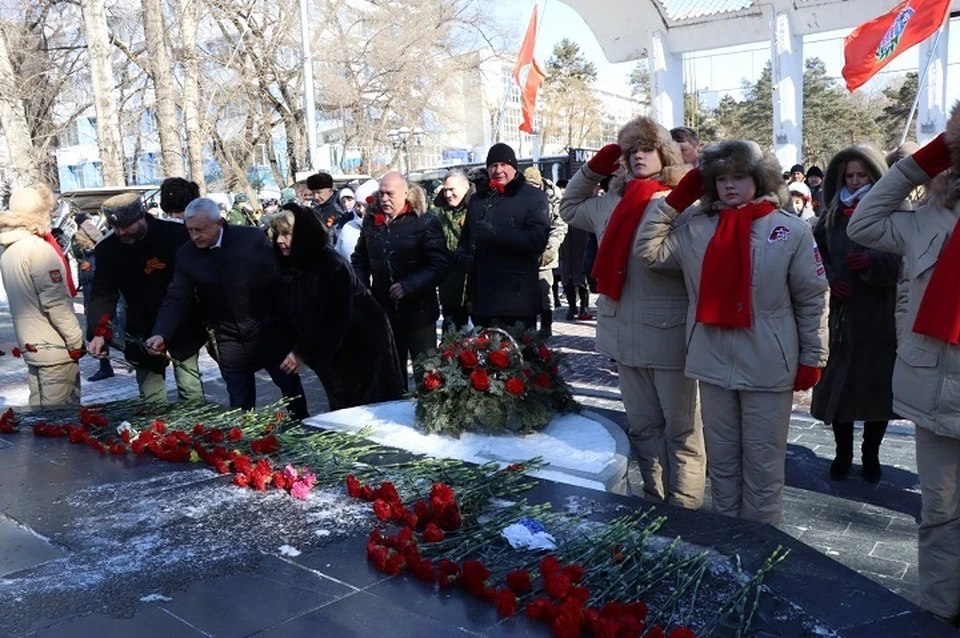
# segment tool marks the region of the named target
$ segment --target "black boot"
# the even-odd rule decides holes
[[[549,310],[542,310],[540,314],[540,322],[539,337],[543,340],[549,340],[552,336],[552,325],[553,313]]]
[[[552,292],[554,300],[554,307],[558,308],[561,307],[560,288],[559,282],[555,279],[552,285]]]
[[[864,435],[861,449],[862,457],[862,471],[863,477],[867,482],[874,483],[878,482],[882,476],[882,472],[879,457],[879,449],[888,425],[886,421],[880,422],[866,422],[864,426]]]
[[[830,468],[830,476],[832,480],[841,480],[847,477],[851,469],[853,453],[853,423],[833,423],[832,426],[835,438],[836,448],[835,458]]]
[[[115,374],[109,359],[103,358],[105,359],[100,359],[99,370],[93,375],[87,378],[87,381],[94,382],[107,379],[113,377]]]
[[[577,318],[581,320],[591,320],[595,319],[595,316],[589,312],[589,291],[587,286],[578,286],[578,292],[580,300],[580,312]]]
[[[576,296],[576,288],[571,285],[563,285],[564,296],[569,306],[568,310],[565,317],[567,321],[571,321],[575,320],[576,314],[577,297]]]

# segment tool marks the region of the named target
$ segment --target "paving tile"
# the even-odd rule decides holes
[[[424,615],[449,626],[456,626],[468,631],[480,633],[498,623],[500,619],[494,605],[471,596],[460,590],[444,591],[435,591],[434,587],[426,585],[409,577],[386,580],[369,587],[365,591],[396,605],[416,610],[418,614]]]
[[[845,638],[872,638],[894,636],[898,638],[927,638],[956,635],[956,631],[951,629],[928,614],[917,610],[913,610],[893,615],[869,623],[859,624],[844,628],[842,633]]]
[[[62,549],[48,541],[43,539],[10,519],[0,514],[0,563],[0,577],[62,557],[64,553]]]
[[[210,636],[157,607],[147,606],[140,609],[136,615],[131,618],[122,619],[100,614],[93,614],[72,618],[27,635],[38,638],[102,638],[111,637],[164,638],[188,638]]]
[[[347,539],[326,545],[322,549],[306,552],[289,560],[342,583],[349,588],[363,589],[392,577],[375,569],[366,558],[366,536]]]

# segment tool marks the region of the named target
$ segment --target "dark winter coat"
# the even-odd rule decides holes
[[[818,218],[822,217],[827,208],[827,202],[824,200],[823,183],[815,187],[810,187],[811,195],[811,206],[816,217]]]
[[[152,331],[169,285],[174,277],[179,249],[190,242],[188,231],[182,223],[159,220],[146,215],[147,232],[143,239],[127,246],[112,234],[100,241],[95,247],[95,267],[87,314],[87,339],[93,338],[93,332],[102,316],[115,317],[120,294],[124,298],[126,305],[125,333],[142,341],[153,335]],[[196,303],[191,298],[184,309],[182,320],[166,341],[167,352],[175,359],[181,360],[194,356],[206,340],[206,332],[200,320]],[[167,365],[164,358],[149,355],[142,346],[127,343],[124,357],[131,362],[161,370]]]
[[[319,377],[326,391],[331,410],[400,399],[406,389],[406,376],[397,357],[392,331],[386,314],[343,257],[328,245],[327,234],[311,211],[297,207],[290,255],[285,269],[287,317],[295,337],[294,351]]]
[[[561,284],[566,285],[585,285],[586,281],[584,273],[584,259],[590,232],[570,225],[566,236],[560,248]]]
[[[853,284],[853,297],[841,299],[831,295],[829,307],[829,358],[820,382],[814,387],[811,414],[824,422],[881,421],[896,418],[892,410],[892,378],[897,346],[895,316],[897,289],[901,266],[901,256],[866,248],[852,241],[847,234],[848,218],[841,213],[835,216],[832,225],[826,223],[829,215],[821,216],[813,230],[824,264],[828,281],[840,277]],[[866,271],[850,272],[843,258],[851,252],[863,250],[870,254],[870,266]]]
[[[291,350],[292,338],[283,328],[282,281],[278,272],[271,243],[262,229],[225,224],[220,248],[200,249],[191,242],[185,243],[176,254],[177,267],[152,332],[167,339],[179,328],[194,299],[198,301],[202,319],[216,332],[220,369],[231,371],[255,370],[279,362]]]
[[[466,217],[467,208],[473,192],[472,186],[456,208],[451,208],[441,192],[434,201],[433,213],[440,221],[443,231],[448,251],[451,255],[455,253]],[[460,270],[452,259],[448,269],[448,274],[439,287],[439,295],[441,306],[448,308],[462,307],[466,302],[466,292],[467,274]]]
[[[406,332],[435,324],[439,316],[437,287],[447,274],[450,259],[440,221],[432,214],[407,210],[388,222],[382,213],[364,215],[360,237],[351,259],[351,263],[360,281],[371,287],[374,297],[385,311],[395,332]],[[397,302],[390,298],[389,289],[395,283],[401,283],[405,296]]]
[[[468,206],[467,221],[463,229],[457,249],[458,262],[463,264],[462,256],[473,255],[473,269],[470,275],[469,293],[473,308],[473,315],[477,317],[531,317],[540,313],[539,260],[547,244],[550,227],[549,201],[543,191],[528,184],[522,174],[518,173],[507,185],[503,194],[489,191],[475,195]],[[493,240],[480,242],[475,239],[477,225],[481,222],[491,223],[496,231]]]

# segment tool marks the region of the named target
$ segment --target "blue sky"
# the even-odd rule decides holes
[[[539,1],[542,18],[536,49],[537,60],[545,62],[556,43],[565,36],[579,44],[586,57],[597,65],[599,80],[605,83],[626,85],[626,79],[635,62],[612,64],[608,63],[596,38],[576,11],[558,0]],[[720,92],[738,91],[742,77],[754,82],[769,58],[770,42],[755,42],[728,49],[696,52],[685,64],[685,80],[700,90],[707,88]],[[804,57],[820,57],[825,63],[829,74],[839,78],[843,64],[843,39],[850,31],[846,30],[821,33],[804,38]],[[878,91],[896,77],[918,68],[918,49],[915,47],[901,55],[861,90]],[[518,0],[498,6],[498,10],[504,23],[514,25],[516,47],[518,51],[534,4],[533,0]],[[947,92],[949,105],[960,97],[960,21],[954,20],[951,25]]]

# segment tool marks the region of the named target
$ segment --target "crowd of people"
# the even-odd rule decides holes
[[[134,365],[143,399],[166,401],[164,373],[172,361],[180,400],[203,400],[196,354],[205,346],[218,362],[233,407],[251,409],[256,403],[255,372],[266,369],[298,419],[309,413],[298,373],[309,367],[323,383],[332,410],[398,398],[408,390],[407,362],[420,383],[419,356],[437,346],[437,329],[497,326],[552,335],[553,310],[562,289],[568,305],[567,320],[590,320],[588,290],[598,292],[596,349],[616,362],[630,441],[643,480],[634,493],[687,508],[701,507],[708,474],[714,510],[729,516],[774,524],[781,520],[787,438],[795,391],[813,390],[812,414],[832,427],[837,445],[829,476],[845,480],[853,468],[854,421],[864,421],[860,472],[871,483],[883,477],[878,453],[889,420],[900,417],[914,421],[923,509],[919,535],[921,605],[956,626],[960,620],[960,309],[960,236],[952,232],[960,213],[960,113],[955,111],[947,131],[923,148],[905,146],[885,157],[870,145],[856,144],[835,155],[824,170],[797,165],[785,174],[776,159],[751,141],[726,140],[701,149],[695,132],[684,127],[668,131],[648,116],[635,118],[567,182],[551,183],[534,168],[520,172],[513,148],[499,142],[490,148],[482,175],[451,171],[430,194],[395,171],[336,193],[332,177],[322,172],[307,179],[308,200],[287,188],[258,215],[240,197],[227,212],[181,177],[164,181],[159,208],[174,221],[154,219],[134,193],[104,201],[103,214],[112,232],[102,237],[89,228],[79,240],[87,331],[85,339],[71,303],[73,288],[68,261],[49,233],[53,196],[43,185],[17,190],[0,218],[0,267],[30,378],[31,403],[41,406],[79,401],[78,356],[105,356],[120,307],[125,308],[123,356]]]

